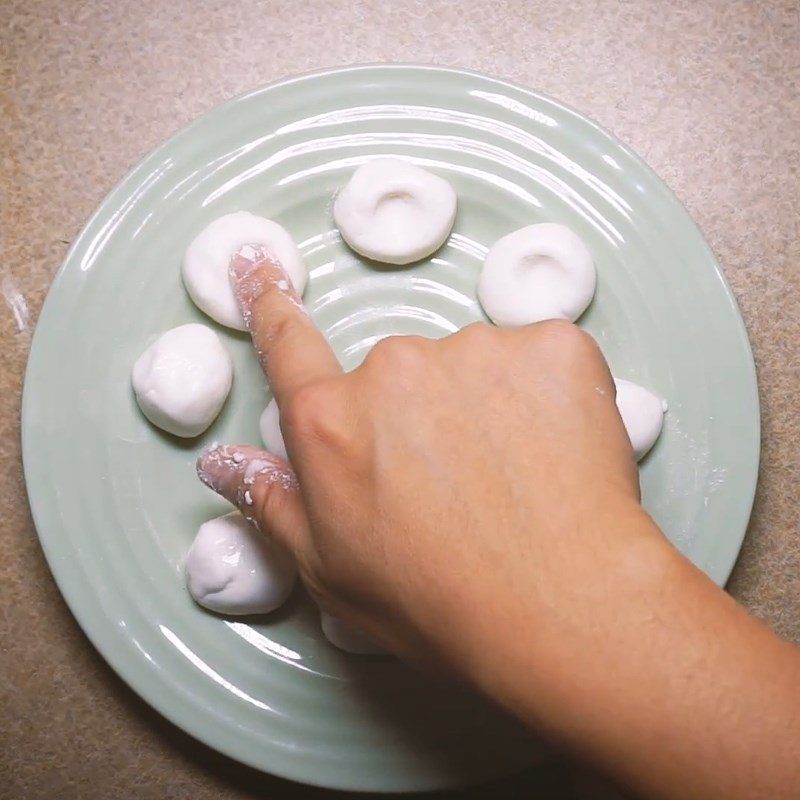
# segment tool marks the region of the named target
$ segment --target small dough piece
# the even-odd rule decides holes
[[[643,387],[630,381],[614,378],[617,392],[616,403],[633,448],[636,460],[641,460],[652,447],[661,433],[664,415],[667,409],[667,403]]]
[[[394,158],[378,158],[365,163],[355,171],[336,199],[333,210],[334,218],[343,238],[353,250],[371,259],[391,264],[402,265],[417,261],[433,253],[445,242],[454,224],[457,201],[455,192],[447,181],[409,162]]]
[[[283,604],[292,592],[297,573],[296,565],[292,556],[281,544],[259,532],[237,511],[211,520],[201,525],[186,558],[185,567],[187,586],[191,595],[198,604],[221,614],[236,615],[268,613]]]
[[[242,331],[246,330],[229,278],[229,267],[232,256],[245,245],[262,245],[278,260],[288,275],[298,295],[302,295],[307,283],[308,273],[297,246],[287,231],[277,223],[245,211],[239,211],[218,218],[206,226],[189,245],[185,254],[182,267],[183,282],[193,302],[206,314],[221,324]]]
[[[173,328],[160,336],[135,362],[132,372],[132,384],[139,407],[148,420],[161,429],[180,437],[189,438],[197,436],[207,429],[218,415],[230,391],[233,375],[232,360],[217,334],[205,325],[194,323]]]
[[[388,654],[386,650],[382,648],[358,629],[339,619],[321,611],[321,624],[322,630],[327,640],[336,647],[348,653],[359,655],[384,655]]]
[[[550,319],[565,319],[574,322],[590,304],[596,290],[596,271],[591,254],[581,239],[566,226],[555,223],[541,223],[524,227],[501,238],[489,250],[478,282],[478,297],[486,314],[499,326],[515,327]]]
[[[263,442],[268,452],[288,462],[289,460],[280,425],[279,411],[276,400],[272,399],[261,415],[259,423],[260,431]]]

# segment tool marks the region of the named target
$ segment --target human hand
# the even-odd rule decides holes
[[[800,725],[796,688],[800,675],[799,653],[749,616],[666,541],[640,505],[637,467],[614,401],[614,384],[595,341],[569,323],[547,322],[512,331],[477,324],[439,341],[397,336],[379,342],[359,368],[345,375],[322,334],[313,326],[280,267],[262,253],[250,260],[238,255],[231,264],[232,279],[259,357],[281,411],[281,426],[292,465],[250,446],[221,446],[205,452],[197,462],[200,479],[238,506],[266,534],[282,540],[295,554],[305,586],[325,610],[357,626],[404,659],[458,675],[541,732],[586,757],[618,779],[655,798],[734,798],[789,797],[800,777],[796,751]]]
[[[263,252],[248,248],[250,259],[239,253],[231,264],[232,281],[259,356],[281,412],[281,426],[293,467],[249,446],[222,447],[202,454],[198,467],[202,480],[233,502],[266,533],[283,541],[295,554],[305,586],[324,609],[354,624],[406,660],[447,665],[462,673],[480,657],[497,622],[522,606],[534,625],[542,625],[552,602],[575,606],[576,630],[591,607],[577,608],[575,590],[631,545],[641,529],[623,522],[642,515],[638,502],[638,473],[625,431],[614,404],[614,384],[596,342],[571,324],[555,321],[509,331],[478,323],[440,341],[395,336],[379,342],[359,368],[345,375],[326,341],[304,311],[282,269]]]

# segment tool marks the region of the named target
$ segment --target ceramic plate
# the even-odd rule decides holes
[[[257,420],[270,396],[245,337],[215,325],[192,305],[182,288],[179,267],[185,246],[202,227],[221,214],[244,208],[278,221],[294,235],[311,272],[306,304],[347,368],[356,365],[376,340],[394,333],[440,337],[484,316],[476,299],[476,282],[486,250],[500,235],[541,220],[563,222],[578,232],[594,254],[599,276],[596,299],[579,323],[597,338],[617,376],[638,381],[670,401],[663,436],[641,467],[644,503],[675,545],[719,583],[726,581],[746,529],[757,473],[759,445],[758,401],[752,356],[739,312],[714,256],[678,200],[638,157],[586,118],[552,100],[504,82],[454,70],[399,66],[339,69],[291,79],[240,97],[208,113],[152,153],[107,197],[73,245],[50,291],[35,333],[25,385],[23,419],[25,473],[35,521],[49,563],[68,604],[92,641],[117,672],[156,709],[195,737],[247,764],[288,778],[333,787],[378,790],[421,790],[472,782],[522,765],[535,749],[516,727],[473,699],[432,685],[389,659],[347,657],[323,640],[315,612],[300,593],[276,615],[228,621],[203,611],[189,600],[181,573],[184,556],[200,522],[227,510],[195,477],[194,458],[211,441],[259,443]],[[344,245],[332,221],[331,200],[356,166],[374,156],[402,156],[448,179],[458,192],[459,210],[451,238],[435,256],[409,268],[389,272],[363,262]],[[152,428],[138,411],[128,382],[132,362],[158,333],[192,320],[215,326],[235,359],[235,386],[220,419],[198,440],[180,441]]]

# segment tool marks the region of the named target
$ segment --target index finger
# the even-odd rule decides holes
[[[282,401],[305,384],[341,374],[342,370],[335,355],[323,334],[315,326],[302,304],[289,277],[280,264],[265,248],[255,245],[247,245],[234,255],[230,265],[231,282],[266,377],[280,407]]]

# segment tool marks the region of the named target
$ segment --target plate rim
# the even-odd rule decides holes
[[[60,560],[57,551],[58,537],[44,532],[50,528],[52,520],[46,520],[47,495],[33,471],[32,398],[39,362],[43,357],[39,323],[44,319],[70,264],[92,227],[122,190],[132,182],[143,168],[208,117],[231,109],[254,97],[280,87],[333,75],[369,71],[388,73],[399,71],[421,71],[465,77],[488,81],[551,105],[586,125],[626,154],[637,166],[660,184],[667,198],[681,209],[715,271],[729,302],[747,370],[746,379],[753,411],[753,450],[745,479],[749,488],[742,508],[745,515],[740,529],[727,536],[725,562],[711,578],[724,587],[733,570],[749,527],[759,479],[761,452],[761,409],[755,361],[745,321],[735,295],[713,250],[688,210],[664,179],[625,143],[592,118],[547,94],[480,71],[432,64],[403,62],[399,63],[366,63],[336,66],[307,71],[278,79],[248,90],[209,108],[144,154],[105,195],[80,229],[51,280],[33,330],[23,381],[21,404],[21,437],[23,470],[29,507],[39,542],[51,573],[66,604],[84,634],[120,679],[154,710],[193,738],[232,759],[264,773],[304,784],[333,789],[357,791],[397,791],[355,781],[340,783],[322,780],[313,772],[302,776],[274,761],[267,765],[236,751],[235,743],[213,728],[199,731],[190,719],[193,703],[181,695],[173,694],[162,700],[148,678],[144,678],[138,664],[126,660],[122,651],[101,640],[106,634],[102,615],[93,610],[90,600]],[[428,781],[422,786],[398,791],[425,791],[458,786],[451,779],[438,784]]]

